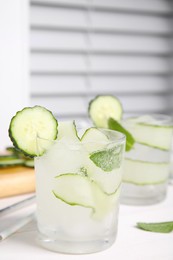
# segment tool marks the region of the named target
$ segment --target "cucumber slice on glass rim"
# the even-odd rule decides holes
[[[98,95],[100,96],[96,96],[93,100],[90,101],[88,108],[88,112],[91,119],[96,127],[104,128],[108,128],[108,120],[110,117],[116,120],[120,120],[122,118],[123,110],[122,106],[118,98],[114,96],[110,95]]]
[[[16,114],[11,120],[9,128],[9,136],[15,147],[26,155],[30,157],[40,156],[44,153],[46,149],[45,145],[38,148],[37,145],[37,137],[47,140],[55,140],[57,137],[58,131],[57,127],[58,123],[56,119],[53,115],[52,112],[41,106],[36,106],[32,107],[26,107],[20,111],[19,110]]]

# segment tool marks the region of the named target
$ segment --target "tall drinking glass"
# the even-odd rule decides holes
[[[120,189],[122,180],[123,166],[123,158],[125,142],[125,136],[119,132],[101,129],[97,129],[103,137],[101,141],[96,138],[94,142],[87,141],[87,130],[85,133],[86,138],[73,141],[66,139],[51,141],[48,149],[43,155],[35,158],[36,186],[37,208],[37,219],[39,235],[39,243],[46,248],[54,251],[72,254],[82,254],[95,252],[103,250],[109,247],[114,243],[117,233],[118,213]],[[49,141],[43,140],[43,143]],[[42,142],[41,138],[38,142]]]
[[[130,151],[125,153],[125,160],[123,180],[122,195],[121,199],[122,203],[128,204],[139,205],[144,205],[153,204],[161,201],[166,197],[167,186],[169,178],[170,172],[170,165],[171,145],[173,129],[173,125],[171,117],[164,115],[147,115],[134,118],[126,119],[123,123],[126,128],[133,136],[136,141],[134,147]]]

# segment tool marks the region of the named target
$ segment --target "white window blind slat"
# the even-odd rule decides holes
[[[86,52],[88,51],[98,53],[109,53],[113,52],[117,54],[126,53],[140,54],[159,55],[166,55],[170,53],[171,49],[169,44],[167,38],[160,37],[146,36],[123,35],[119,34],[107,34],[101,33],[97,34],[91,33],[89,36],[90,45],[87,47],[87,37],[86,33],[82,32],[70,32],[42,30],[43,31],[36,30],[32,30],[31,35],[31,50],[41,52],[60,52],[64,51],[69,52]]]
[[[32,7],[31,5],[31,26],[54,27],[58,27],[77,28],[87,28],[87,18],[86,11],[85,9],[79,10],[81,9],[69,9],[71,8],[66,9],[61,7],[57,8],[41,6],[36,6]]]
[[[138,95],[139,97],[144,94],[147,95],[160,94],[164,94],[165,92],[169,92],[169,87],[167,84],[167,77],[160,77],[154,76],[150,77],[142,76],[137,77],[137,76],[92,76],[90,78],[90,83],[91,81],[90,87],[87,91],[86,86],[86,77],[78,75],[69,76],[58,75],[60,76],[52,75],[33,75],[31,78],[31,90],[32,96],[37,96],[41,95],[42,96],[51,94],[52,95],[73,95],[80,96],[84,95],[88,92],[93,94],[104,93],[111,93],[127,95]]]
[[[147,0],[143,1],[135,0],[106,0],[93,0],[92,2],[89,0],[31,0],[32,5],[36,4],[45,5],[45,4],[50,6],[52,5],[59,6],[63,5],[64,6],[81,7],[85,7],[88,5],[89,1],[93,8],[98,9],[96,8],[103,9],[109,9],[126,11],[130,11],[135,12],[135,11],[140,12],[144,12],[158,14],[167,14],[171,13],[170,5],[169,5],[167,1],[163,0]]]
[[[126,10],[134,12],[140,12],[144,13],[144,12],[148,13],[157,14],[167,14],[171,13],[171,9],[168,3],[164,0],[147,0],[143,1],[135,0],[117,0],[119,1],[111,0],[101,0],[103,1],[97,0],[93,0],[93,5],[96,9],[96,7],[107,9],[106,8],[125,10],[124,11]]]
[[[148,33],[158,33],[163,34],[170,33],[171,28],[170,27],[169,22],[169,18],[153,16],[145,16],[141,15],[125,14],[117,13],[115,16],[115,13],[107,12],[99,11],[101,12],[92,12],[91,15],[91,21],[93,29],[108,30],[115,30],[134,31]]]
[[[79,9],[59,7],[57,8],[46,6],[31,6],[31,25],[34,27],[49,27],[58,28],[81,29],[85,30],[89,27],[88,20],[90,24],[90,30],[97,31],[125,31],[149,33],[162,34],[168,35],[171,31],[171,27],[169,23],[170,19],[169,17],[156,16],[135,14],[135,15],[128,13],[124,14],[124,13],[104,11],[91,10],[88,18],[88,9]]]
[[[93,73],[131,73],[129,72],[136,73],[147,73],[151,74],[154,73],[163,74],[168,72],[169,68],[166,59],[161,58],[157,57],[138,57],[128,56],[98,55],[92,55],[88,56],[81,54],[58,54],[60,55],[52,54],[48,54],[32,53],[31,58],[31,71],[40,72],[44,73],[45,72],[66,72],[66,73],[70,72],[74,73],[79,72],[85,73],[87,71]],[[90,64],[90,68],[88,68],[88,61]]]

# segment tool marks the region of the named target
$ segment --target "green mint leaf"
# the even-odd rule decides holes
[[[173,231],[173,221],[171,221],[169,222],[152,223],[148,223],[138,222],[137,225],[138,228],[143,230],[152,232],[165,233],[171,233],[169,232]]]
[[[132,148],[135,142],[135,140],[131,134],[131,133],[126,130],[120,123],[112,118],[109,118],[108,121],[108,127],[109,129],[118,131],[126,135],[126,151],[130,151]]]
[[[118,146],[120,147],[115,147],[110,149],[94,152],[90,155],[90,159],[93,161],[96,166],[100,168],[104,171],[107,172],[109,172],[116,168],[119,168],[121,164],[122,158],[122,151],[123,147],[121,146],[122,147]]]

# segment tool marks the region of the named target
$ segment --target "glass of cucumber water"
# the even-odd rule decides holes
[[[169,180],[170,172],[170,166],[171,146],[173,130],[173,124],[171,116],[163,115],[156,114],[154,115],[145,115],[137,117],[122,120],[123,125],[133,136],[135,140],[134,146],[130,151],[126,151],[125,158],[123,181],[123,185],[122,189],[121,198],[122,203],[128,204],[139,205],[147,205],[156,203],[161,201],[165,198],[167,190],[167,185]]]
[[[71,254],[82,254],[95,252],[103,250],[111,246],[114,242],[117,234],[118,214],[120,187],[122,182],[123,162],[123,158],[125,143],[125,135],[116,131],[100,129],[93,127],[86,130],[82,130],[77,131],[74,122],[58,122],[58,138],[54,142],[37,138],[38,147],[46,146],[46,151],[43,155],[35,157],[36,186],[37,202],[37,219],[39,234],[39,243],[44,247],[50,250]]]
[[[122,191],[120,199],[122,203],[134,205],[144,205],[153,204],[161,201],[165,198],[167,190],[167,185],[170,179],[171,171],[170,165],[171,159],[171,146],[173,131],[173,121],[171,116],[158,114],[143,115],[136,117],[124,118],[124,110],[120,101],[116,96],[110,95],[98,95],[88,103],[88,111],[89,117],[95,126],[99,127],[106,128],[124,133],[126,136],[126,148]]]
[[[26,107],[19,111],[12,117],[9,127],[9,136],[15,147],[26,155],[35,159],[36,187],[37,211],[37,221],[39,237],[39,243],[47,249],[59,252],[73,254],[82,254],[95,252],[103,250],[111,246],[114,242],[117,234],[118,212],[120,190],[122,181],[123,160],[126,138],[124,134],[115,131],[93,127],[83,130],[77,130],[74,122],[58,122],[51,111],[41,106],[35,106],[33,107]]]

